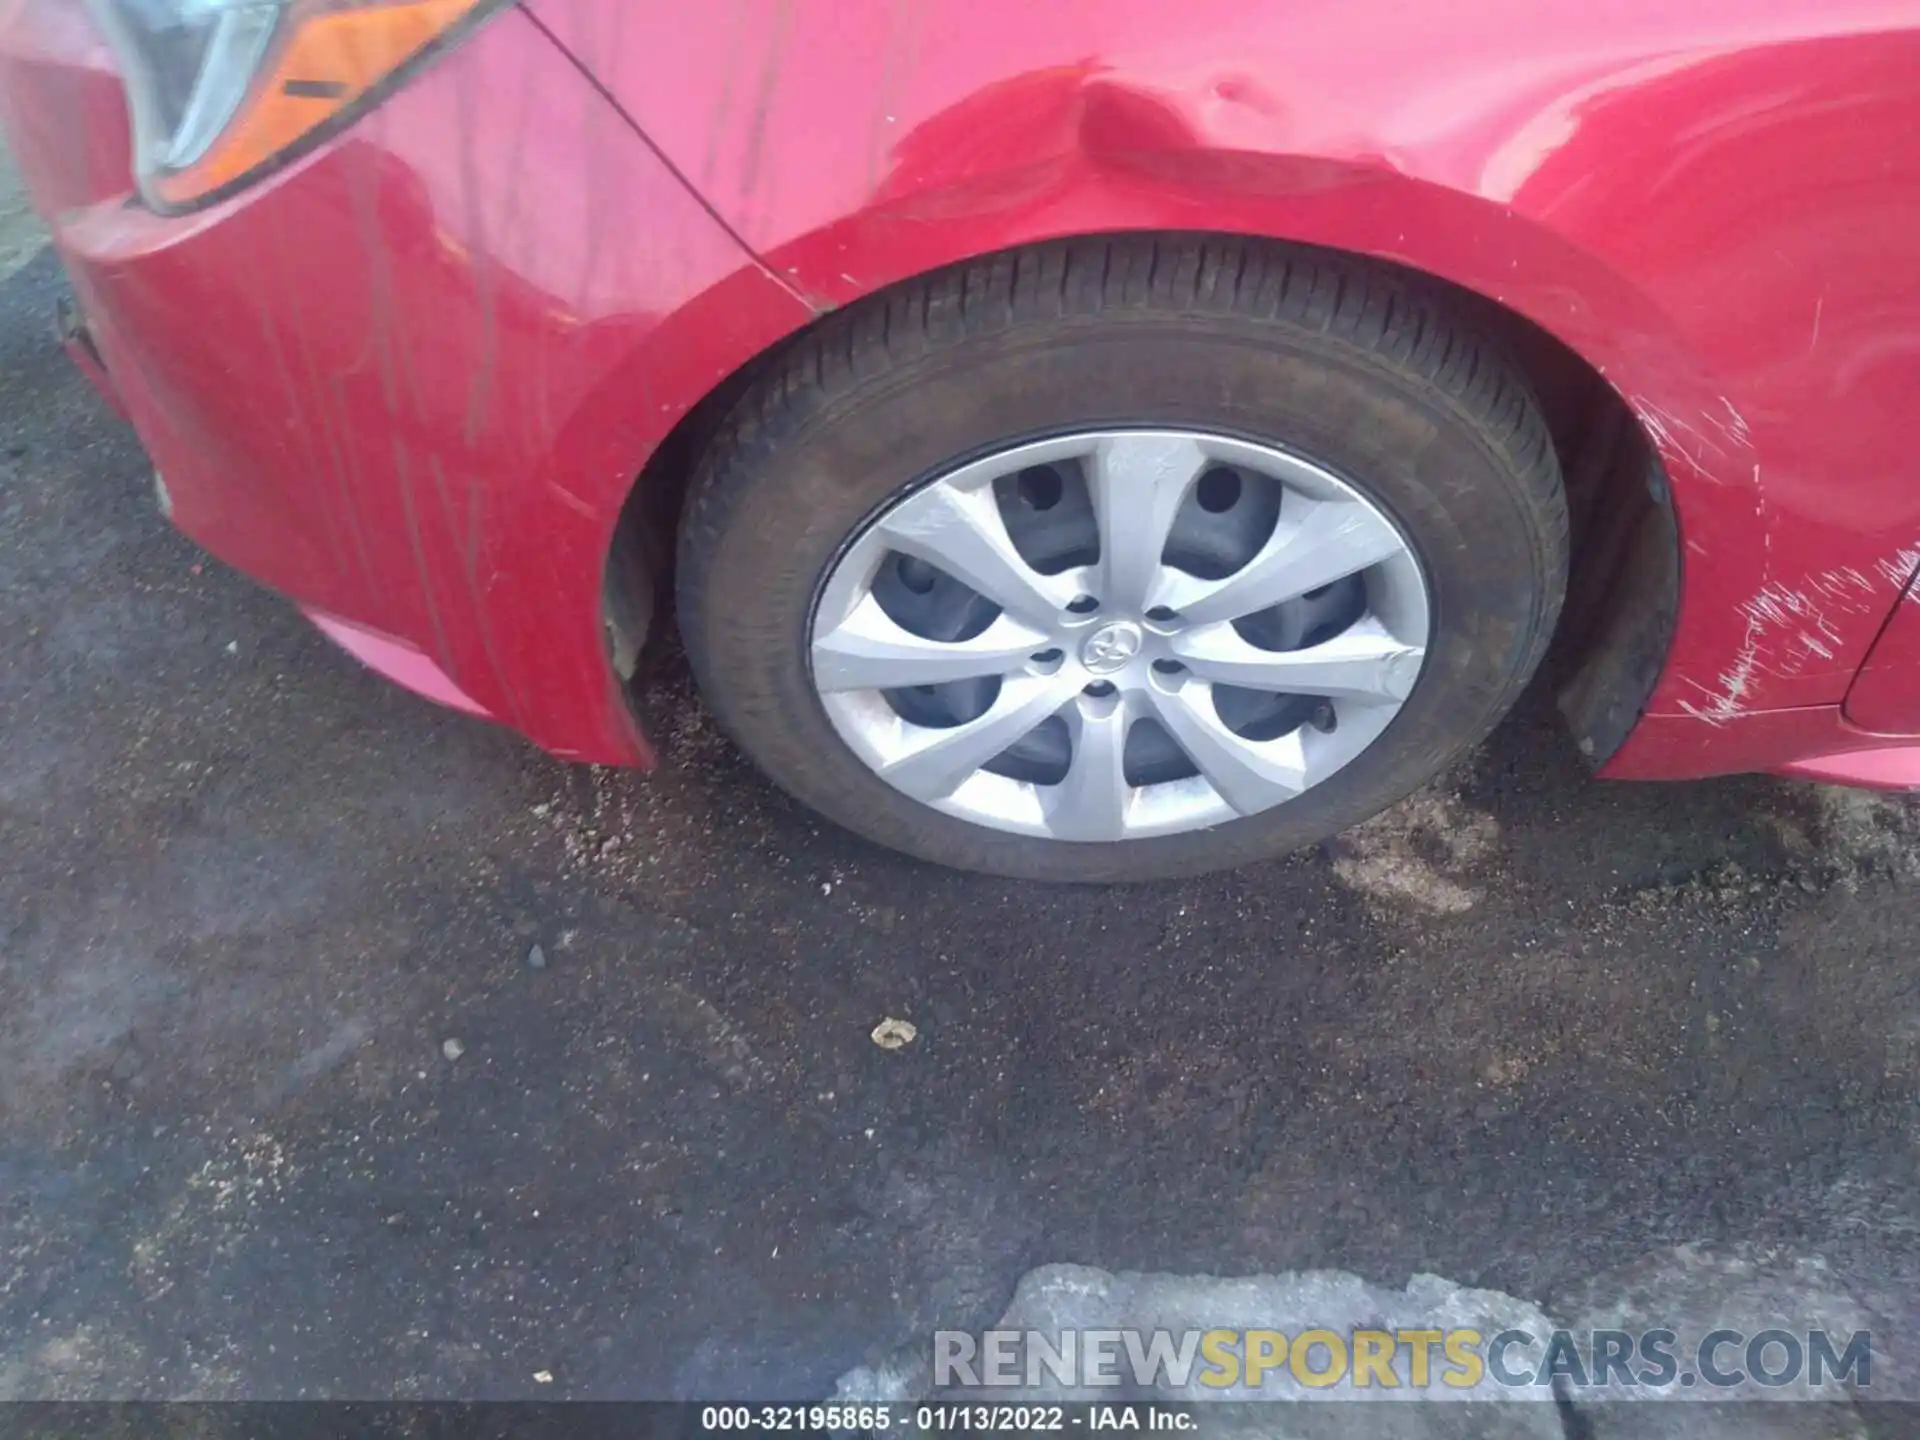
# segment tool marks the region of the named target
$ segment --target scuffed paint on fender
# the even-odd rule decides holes
[[[927,269],[1056,235],[1146,229],[1262,234],[1372,255],[1440,276],[1520,313],[1569,344],[1630,402],[1670,476],[1685,550],[1686,589],[1669,659],[1648,710],[1707,727],[1719,709],[1836,703],[1872,641],[1880,617],[1827,605],[1829,626],[1759,633],[1745,607],[1776,583],[1793,593],[1829,570],[1870,569],[1920,533],[1920,503],[1901,415],[1920,373],[1920,296],[1904,237],[1919,226],[1920,32],[1872,1],[1635,0],[1588,10],[1503,0],[1424,8],[1313,0],[1276,9],[1220,0],[1066,0],[993,24],[975,0],[847,0],[827,13],[781,0],[727,0],[701,15],[610,0],[527,0],[752,249],[805,294],[839,305]],[[1796,665],[1767,652],[1803,633],[1815,647]]]

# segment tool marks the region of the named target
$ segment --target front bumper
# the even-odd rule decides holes
[[[135,426],[166,481],[175,523],[216,555],[290,596],[363,660],[433,698],[514,726],[557,755],[618,764],[650,760],[607,652],[603,578],[617,519],[637,474],[675,422],[735,365],[805,320],[809,313],[723,230],[549,38],[517,8],[506,9],[341,136],[239,196],[189,217],[158,217],[132,197],[124,98],[105,47],[71,0],[20,0],[0,7],[0,117],[71,276],[85,319],[67,338]]]

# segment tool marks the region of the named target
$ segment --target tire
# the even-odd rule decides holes
[[[724,421],[696,472],[682,525],[677,579],[680,623],[697,682],[718,723],[774,781],[807,805],[879,844],[960,869],[1058,881],[1107,882],[1183,876],[1245,864],[1327,839],[1400,799],[1480,742],[1516,699],[1546,650],[1566,587],[1569,519],[1545,421],[1517,372],[1416,281],[1349,258],[1253,241],[1130,237],[1054,243],[991,258],[906,283],[827,319],[787,349]],[[1424,666],[1390,725],[1354,760],[1284,803],[1201,829],[1100,843],[1010,834],[933,809],[883,781],[839,736],[813,684],[809,653],[813,609],[824,578],[861,526],[896,497],[984,449],[1082,427],[1184,427],[1281,447],[1336,474],[1397,524],[1424,572],[1431,622]]]

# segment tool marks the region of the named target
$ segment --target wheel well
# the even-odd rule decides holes
[[[1581,752],[1597,764],[1613,754],[1637,721],[1665,660],[1678,607],[1681,550],[1670,491],[1657,457],[1623,398],[1587,360],[1534,322],[1494,300],[1418,270],[1366,256],[1348,255],[1435,294],[1463,323],[1494,342],[1527,380],[1547,421],[1563,474],[1569,507],[1573,562],[1566,601],[1546,667]],[[605,575],[605,612],[611,657],[630,684],[669,627],[657,622],[671,612],[671,571],[681,510],[700,457],[733,406],[789,347],[804,341],[825,314],[740,365],[680,419],[643,468],[622,509]],[[1307,252],[1316,248],[1274,239],[1273,245]],[[960,265],[984,264],[995,256],[982,254]]]
[[[1529,382],[1548,421],[1568,500],[1572,564],[1566,600],[1543,671],[1583,756],[1597,766],[1613,755],[1638,721],[1666,660],[1678,614],[1682,549],[1670,487],[1656,452],[1625,400],[1585,358],[1529,319],[1482,295],[1416,271],[1402,272],[1443,292],[1463,319],[1495,338]]]

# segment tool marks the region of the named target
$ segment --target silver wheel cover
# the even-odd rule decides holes
[[[822,582],[809,632],[812,681],[834,729],[864,763],[895,789],[946,814],[1006,832],[1080,842],[1116,841],[1206,828],[1273,808],[1318,784],[1369,749],[1404,705],[1423,669],[1431,616],[1427,586],[1412,548],[1392,520],[1358,491],[1323,468],[1276,448],[1189,430],[1095,430],[1007,448],[920,485],[871,518],[847,545]],[[1062,534],[1077,539],[1064,564],[1041,553]]]

